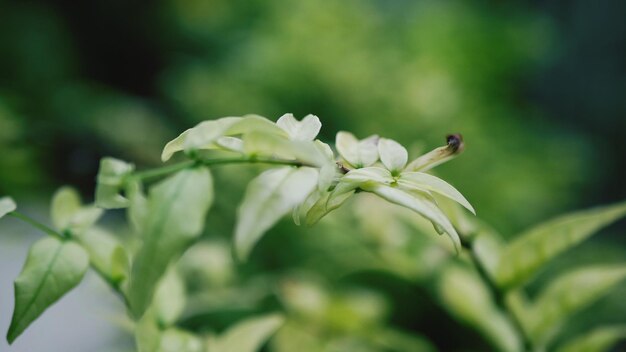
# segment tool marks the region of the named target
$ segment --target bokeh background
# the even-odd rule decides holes
[[[507,237],[558,213],[626,199],[626,149],[623,145],[626,120],[626,4],[622,0],[470,1],[349,0],[345,1],[223,0],[165,0],[138,2],[96,0],[85,2],[56,0],[0,1],[0,194],[12,195],[23,208],[45,220],[45,207],[53,191],[64,183],[77,186],[88,200],[92,199],[99,158],[107,155],[135,162],[140,169],[157,166],[163,144],[201,120],[255,113],[274,119],[289,111],[300,117],[310,113],[318,115],[324,125],[320,139],[332,142],[337,131],[348,130],[361,137],[376,133],[399,141],[418,154],[443,144],[446,133],[461,132],[468,148],[461,157],[437,169],[437,173],[464,193],[482,218]],[[383,247],[396,259],[421,238],[387,219],[371,217],[380,205],[365,198],[349,203],[348,209],[312,229],[298,228],[286,221],[270,232],[257,248],[250,263],[240,265],[231,261],[229,243],[236,208],[251,168],[226,167],[217,171],[218,193],[203,246],[187,260],[193,269],[212,267],[213,272],[191,275],[188,283],[203,314],[189,314],[183,324],[192,329],[207,325],[218,330],[251,312],[298,305],[288,298],[300,289],[314,299],[321,294],[339,308],[317,322],[339,335],[351,336],[362,327],[350,325],[352,319],[392,327],[421,338],[440,350],[485,350],[484,338],[449,315],[429,293],[428,272],[441,260],[435,252],[389,269],[372,268],[369,251]],[[87,288],[63,300],[63,309],[55,307],[37,331],[28,331],[9,351],[35,351],[55,340],[59,351],[105,351],[130,345],[128,336],[104,310],[89,310],[93,296],[108,294],[94,276]],[[10,221],[0,224],[1,282],[0,328],[8,325],[12,300],[11,281],[18,273],[28,245],[37,237],[23,226]],[[594,262],[620,262],[626,257],[623,221],[556,262],[536,280],[535,286],[568,267]],[[593,308],[599,321],[623,321],[625,285]],[[114,213],[105,219],[112,229],[123,227]],[[348,302],[363,301],[364,312],[352,312]],[[571,333],[586,329],[585,315]],[[44,325],[59,330],[52,336],[46,335]],[[205,297],[207,292],[222,292],[220,297]],[[91,326],[76,310],[90,316]]]

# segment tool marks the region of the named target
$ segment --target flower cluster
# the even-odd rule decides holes
[[[175,153],[183,151],[190,155],[197,155],[198,151],[219,149],[234,152],[252,160],[263,159],[293,161],[298,168],[283,166],[266,171],[251,183],[239,213],[240,220],[234,235],[242,243],[240,255],[245,256],[253,245],[268,228],[286,212],[292,211],[295,224],[313,225],[328,213],[337,208],[358,191],[371,192],[388,201],[409,208],[431,221],[439,233],[448,233],[457,248],[461,245],[458,234],[447,217],[437,205],[436,196],[442,196],[454,200],[472,212],[472,206],[454,187],[442,180],[424,172],[458,155],[463,149],[463,143],[460,135],[448,135],[447,145],[435,149],[409,162],[407,150],[396,141],[374,135],[360,140],[350,133],[341,131],[336,136],[335,146],[338,153],[338,158],[330,146],[316,138],[322,125],[317,116],[309,115],[299,121],[291,114],[285,114],[275,122],[256,115],[223,118],[204,122],[184,132],[178,137],[167,144],[163,151],[162,157],[165,162]],[[256,204],[263,204],[264,209],[260,209]]]

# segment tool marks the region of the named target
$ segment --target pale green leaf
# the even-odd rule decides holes
[[[457,202],[474,214],[475,214],[475,210],[462,194],[452,186],[440,178],[425,173],[417,172],[403,172],[398,180],[398,185],[402,188],[410,190],[429,191],[442,195]]]
[[[12,198],[8,197],[4,197],[0,198],[0,218],[1,218],[10,213],[16,210],[17,207],[15,202]]]
[[[245,259],[261,236],[281,218],[306,199],[317,185],[318,173],[316,169],[304,167],[300,168],[283,167],[266,171],[250,182],[241,205],[238,211],[238,218],[235,233],[235,251],[239,259]]]
[[[205,121],[190,129],[183,144],[184,150],[201,149],[205,147],[212,148],[213,143],[219,138],[225,135],[228,129],[244,120],[242,117],[226,117],[215,120]]]
[[[319,192],[325,192],[329,190],[333,184],[340,176],[336,163],[328,163],[320,168],[319,174],[318,187]]]
[[[622,265],[606,266],[607,265],[577,269],[565,274],[558,278],[540,293],[533,306],[530,316],[534,318],[531,322],[531,335],[534,341],[541,345],[546,345],[572,317],[575,313],[589,305],[608,293],[613,287],[626,277],[626,266]]]
[[[103,213],[103,209],[91,205],[83,206],[81,201],[80,196],[76,190],[70,187],[62,187],[53,196],[51,208],[51,216],[54,226],[61,232],[68,232],[74,236],[79,236],[92,226],[99,220]]]
[[[329,161],[331,161],[336,165],[334,161],[335,157],[334,158],[334,153],[332,149],[328,144],[323,142],[319,140],[315,140],[314,142],[316,146],[320,151],[326,158]]]
[[[229,329],[220,336],[209,339],[208,351],[231,352],[256,352],[260,350],[265,343],[283,324],[285,319],[281,314],[269,314],[262,316],[249,318]]]
[[[143,316],[143,317],[136,322],[134,332],[135,339],[137,350],[139,352],[160,352],[161,340],[161,331],[158,326],[153,309],[149,309]]]
[[[500,259],[503,247],[503,243],[499,236],[489,228],[482,224],[480,224],[473,235],[472,250],[474,254],[478,259],[480,263],[492,280],[496,273]]]
[[[55,228],[60,229],[66,229],[74,216],[82,207],[81,197],[76,189],[65,186],[57,190],[53,196],[51,204],[51,219]]]
[[[521,351],[521,340],[512,323],[498,310],[488,289],[476,274],[462,267],[450,265],[444,269],[439,280],[437,289],[445,307],[456,317],[470,326],[478,330],[494,344],[499,351]]]
[[[315,166],[322,166],[327,163],[327,159],[321,149],[317,146],[315,142],[305,141],[292,141],[282,136],[260,132],[251,132],[243,137],[244,145],[244,152],[249,155],[269,157],[273,157],[290,160],[295,160]]]
[[[385,165],[386,168],[392,172],[400,172],[406,166],[408,159],[408,153],[406,149],[400,144],[392,139],[380,138],[378,142],[378,153],[379,153],[381,162]]]
[[[503,301],[507,309],[510,311],[511,315],[515,317],[519,324],[521,329],[525,332],[529,331],[531,326],[533,317],[532,314],[531,304],[526,292],[519,289],[509,290],[504,294]]]
[[[240,151],[239,143],[222,137],[229,136],[243,135],[254,131],[286,137],[286,133],[272,122],[263,117],[255,115],[247,115],[243,117],[226,117],[215,120],[205,121],[192,128],[187,130],[166,145],[162,153],[162,161],[168,161],[174,153],[185,150],[209,149],[222,148],[233,150]]]
[[[171,261],[179,256],[203,230],[206,215],[213,199],[213,189],[211,176],[207,168],[195,168],[181,171],[158,184],[151,189],[148,201],[148,214],[144,227],[144,240],[143,245],[135,257],[132,269],[129,291],[129,300],[134,314],[138,317],[142,315],[151,302],[156,285],[166,270]]]
[[[367,167],[365,168],[350,170],[347,174],[342,176],[332,191],[324,191],[323,188],[318,188],[318,192],[312,193],[304,202],[294,209],[294,222],[299,226],[301,222],[301,218],[305,218],[305,223],[308,227],[313,225],[330,212],[338,208],[355,193],[356,189],[362,186],[380,184],[390,184],[394,181],[389,171],[380,167]],[[322,176],[323,169],[320,172],[320,178],[324,177]]]
[[[185,307],[186,301],[186,291],[185,284],[175,267],[170,267],[158,284],[153,303],[156,317],[161,326],[165,326],[168,327],[173,325],[181,315]]]
[[[364,188],[360,186],[365,190],[373,193],[392,203],[400,205],[410,209],[418,213],[446,232],[451,239],[457,251],[461,246],[460,238],[453,226],[443,212],[429,199],[418,194],[408,193],[400,189],[384,185],[375,185]]]
[[[129,260],[127,252],[122,245],[114,235],[100,228],[95,227],[89,229],[79,236],[74,237],[78,241],[89,254],[90,261],[92,265],[97,271],[101,273],[111,282],[116,285],[127,279],[129,274]]]
[[[277,120],[276,124],[286,132],[291,140],[308,141],[313,141],[320,131],[322,125],[318,117],[310,114],[308,115],[300,121],[296,120],[293,114],[285,114]]]
[[[270,341],[269,346],[269,350],[273,352],[291,352],[295,351],[300,352],[328,352],[324,345],[327,343],[326,339],[312,329],[305,323],[292,319],[287,321],[275,334]]]
[[[393,183],[394,181],[390,171],[380,167],[366,167],[364,168],[351,170],[341,178],[338,187],[344,188],[347,187],[357,188],[363,186],[370,185],[383,184],[388,185]]]
[[[298,207],[294,209],[294,222],[299,226],[301,222],[301,218],[304,218],[304,224],[307,226],[312,226],[333,210],[337,209],[355,193],[354,189],[341,190],[336,188],[335,190],[328,192],[320,192],[320,191],[313,193]]]
[[[557,349],[557,352],[602,352],[609,351],[610,348],[619,341],[626,339],[626,325],[617,325],[615,326],[606,326],[597,328],[590,331],[569,341]]]
[[[216,143],[216,145],[225,150],[233,151],[236,152],[243,153],[244,150],[243,145],[243,141],[239,138],[227,136],[225,136],[217,139],[215,143]]]
[[[353,168],[360,168],[370,166],[376,162],[379,156],[377,143],[378,141],[378,136],[374,135],[359,141],[352,133],[341,131],[336,134],[336,146],[337,150],[343,159]]]
[[[532,277],[547,262],[559,254],[581,242],[599,230],[626,215],[626,202],[616,204],[578,212],[562,216],[537,226],[516,237],[504,250],[502,256],[502,261],[499,266],[496,277],[498,284],[504,287],[514,287],[522,284]]]
[[[103,209],[92,206],[84,206],[74,215],[68,224],[66,228],[61,230],[68,231],[73,235],[77,236],[83,233],[95,224],[100,218],[103,214]]]
[[[135,170],[133,165],[117,159],[108,157],[101,159],[99,172],[97,177],[96,196],[96,206],[108,209],[123,208],[128,206],[128,199],[121,195],[119,191],[123,190],[125,178]]]
[[[162,331],[156,320],[154,311],[150,309],[144,315],[135,326],[135,339],[138,352],[202,352],[206,351],[211,352],[220,352],[217,350],[207,350],[204,341],[198,336],[182,329],[174,328],[168,328]]]
[[[162,332],[159,352],[202,352],[206,351],[203,340],[199,337],[187,331],[175,328],[171,328]],[[215,350],[215,352],[219,352],[219,350]],[[209,351],[213,352],[213,350]]]
[[[15,307],[6,340],[11,343],[35,320],[49,307],[74,287],[80,283],[89,265],[89,258],[87,253],[77,244],[70,242],[63,242],[53,237],[48,237],[38,241],[31,247],[22,271],[14,283],[15,293]]]

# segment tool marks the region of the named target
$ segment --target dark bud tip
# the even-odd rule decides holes
[[[336,162],[336,164],[339,170],[342,174],[347,174],[350,170],[344,166],[341,162]]]
[[[453,153],[461,152],[462,151],[464,146],[463,141],[462,135],[460,134],[451,134],[446,136],[446,140],[449,148],[450,148]]]

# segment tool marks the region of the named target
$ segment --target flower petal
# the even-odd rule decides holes
[[[276,124],[286,132],[291,140],[306,141],[313,141],[318,134],[322,125],[318,117],[311,114],[308,115],[300,121],[297,120],[291,113],[285,114],[279,118]]]
[[[408,160],[408,153],[406,149],[400,144],[392,139],[381,138],[378,142],[378,152],[380,156],[380,159],[387,169],[393,172],[401,171],[405,167]]]
[[[336,148],[343,159],[354,168],[360,168],[370,166],[378,160],[378,147],[377,149],[378,136],[374,135],[360,141],[352,134],[348,132],[340,131],[336,136]]]

